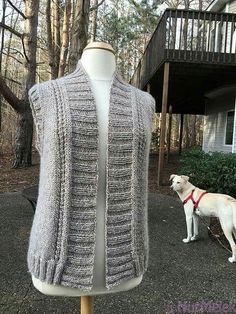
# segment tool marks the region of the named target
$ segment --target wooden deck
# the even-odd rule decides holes
[[[164,65],[167,61],[170,65],[168,103],[173,109],[173,113],[192,114],[204,114],[205,100],[205,93],[210,90],[226,85],[231,85],[236,83],[236,32],[235,30],[236,14],[196,11],[167,9],[162,16],[131,79],[130,83],[143,90],[147,90],[147,84],[150,84],[150,93],[156,98],[156,111],[161,112]]]

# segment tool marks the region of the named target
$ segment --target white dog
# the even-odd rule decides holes
[[[227,258],[231,262],[236,262],[236,245],[233,238],[232,234],[234,234],[236,240],[236,200],[232,197],[225,194],[213,193],[208,193],[205,191],[196,187],[189,182],[189,176],[171,174],[170,179],[172,182],[171,188],[176,191],[182,202],[183,202],[186,219],[187,231],[187,238],[183,239],[183,242],[186,243],[196,240],[198,236],[198,232],[199,216],[209,216],[218,217],[223,231],[226,237],[230,244],[232,252],[232,257]],[[193,224],[193,235],[192,232],[192,222]]]

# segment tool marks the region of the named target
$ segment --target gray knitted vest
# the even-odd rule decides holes
[[[58,284],[71,287],[77,287],[85,291],[90,291],[92,287],[96,237],[96,202],[98,183],[98,134],[99,130],[98,125],[95,100],[90,79],[79,59],[75,71],[66,76],[34,85],[29,91],[29,99],[36,128],[36,147],[40,154],[40,167],[39,190],[37,205],[31,229],[27,257],[28,271],[42,281],[52,284]],[[147,205],[149,152],[151,137],[153,115],[155,111],[155,100],[151,95],[134,87],[123,80],[117,68],[113,74],[110,92],[106,177],[105,242],[105,260],[106,264],[105,275],[106,288],[110,289],[126,280],[140,276],[147,270],[149,254],[148,219]]]

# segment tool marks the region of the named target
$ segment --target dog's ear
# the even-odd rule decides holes
[[[181,175],[181,179],[182,178],[186,181],[190,180],[189,179],[189,176]]]
[[[169,180],[170,181],[177,175],[175,174],[171,174]]]

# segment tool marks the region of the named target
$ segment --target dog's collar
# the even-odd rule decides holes
[[[197,200],[196,202],[193,197],[193,192],[194,194],[195,189],[193,189],[190,195],[182,202],[184,206],[190,199],[193,203],[194,207],[193,206],[194,212],[198,207],[199,203],[201,199],[207,192],[205,191],[201,194]]]

